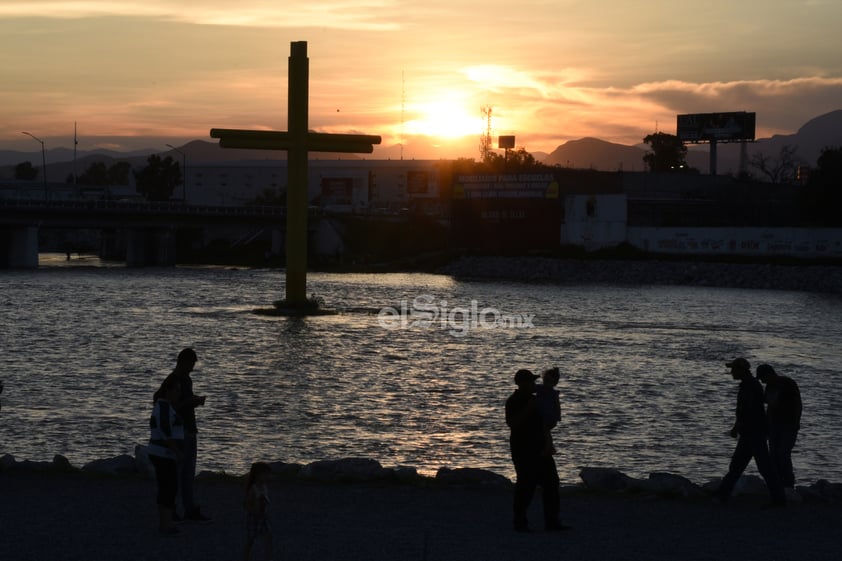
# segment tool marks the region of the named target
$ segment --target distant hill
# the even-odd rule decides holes
[[[760,139],[749,147],[749,154],[761,152],[766,155],[773,157],[780,153],[781,149],[786,146],[797,147],[797,154],[808,166],[813,166],[824,148],[831,147],[842,147],[842,110],[837,110],[812,119],[805,124],[794,134],[788,135],[776,135],[767,139]]]
[[[545,164],[564,167],[605,171],[644,171],[643,156],[646,152],[638,147],[617,144],[594,138],[584,138],[577,140],[569,141],[557,148],[541,161]]]
[[[642,171],[646,169],[642,159],[647,150],[646,145],[630,146],[612,143],[593,138],[585,138],[578,140],[570,141],[560,146],[545,158],[539,160],[549,165],[558,165],[563,167],[586,168],[604,171]],[[808,166],[814,166],[822,150],[827,147],[842,146],[842,109],[813,118],[792,135],[777,135],[748,144],[746,152],[748,159],[757,152],[775,158],[785,146],[794,147],[799,158]],[[718,144],[717,157],[717,170],[718,174],[739,173],[741,144]],[[705,173],[709,172],[710,162],[709,146],[705,145],[689,146],[687,160],[689,165]]]
[[[534,152],[535,159],[549,165],[606,171],[645,171],[643,157],[647,149],[645,145],[628,146],[609,142],[595,138],[584,138],[565,142],[549,154]],[[775,158],[784,146],[797,147],[797,154],[806,165],[813,166],[823,148],[831,146],[842,147],[842,109],[810,119],[796,133],[789,135],[777,135],[748,144],[746,152],[749,159],[753,154],[760,153]],[[178,148],[186,154],[188,168],[193,163],[221,163],[256,160],[284,160],[287,153],[279,151],[221,149],[216,141],[194,140]],[[175,150],[162,151],[151,149],[129,152],[121,152],[100,149],[89,151],[78,151],[76,169],[79,174],[93,161],[102,161],[108,164],[118,161],[129,161],[134,166],[142,166],[150,154],[170,155],[178,161],[182,156]],[[319,153],[310,154],[312,159],[399,159],[403,154],[426,153],[425,149],[407,144],[403,149],[400,145],[376,146],[372,155]],[[73,150],[65,148],[47,150],[48,176],[51,180],[62,180],[72,172]],[[12,177],[14,166],[28,160],[36,167],[40,167],[41,153],[0,150],[0,178]],[[740,165],[740,144],[719,144],[717,172],[721,174],[738,173]],[[707,145],[689,146],[687,159],[689,164],[703,173],[709,172],[709,150]],[[445,159],[458,144],[440,143],[433,152]],[[474,138],[462,141],[474,144]]]

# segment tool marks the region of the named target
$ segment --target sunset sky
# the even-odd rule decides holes
[[[276,0],[0,0],[0,149],[41,150],[22,130],[45,140],[47,148],[72,147],[74,121],[78,123],[80,150],[104,147],[120,150],[159,148],[196,139],[208,140],[211,127],[286,130],[287,62],[292,41],[307,41],[310,61],[310,129],[326,132],[352,132],[381,135],[385,146],[404,143],[405,158],[478,157],[479,135],[486,129],[480,108],[492,106],[492,135],[516,135],[517,145],[531,152],[550,151],[567,141],[592,136],[624,144],[636,144],[656,129],[675,134],[676,113],[747,110],[757,112],[757,137],[791,133],[810,118],[842,107],[842,7],[840,0],[709,0],[705,1],[659,0],[525,0],[518,2],[367,0],[300,1]]]

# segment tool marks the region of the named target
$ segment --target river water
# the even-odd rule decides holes
[[[207,395],[207,405],[199,410],[200,440],[199,468],[242,474],[255,460],[299,462],[348,457],[371,457],[386,466],[409,465],[428,475],[443,467],[477,467],[512,476],[503,409],[516,369],[560,366],[563,421],[555,434],[561,480],[576,483],[581,466],[615,467],[637,478],[656,471],[677,473],[700,483],[725,473],[734,443],[725,433],[732,425],[737,386],[722,363],[730,357],[745,355],[755,365],[765,361],[800,384],[806,413],[794,458],[799,484],[824,479],[842,482],[842,383],[841,379],[842,297],[794,292],[658,286],[564,285],[469,281],[431,274],[310,274],[307,289],[344,312],[336,315],[305,318],[272,318],[251,313],[283,296],[284,274],[276,270],[213,268],[132,269],[75,259],[68,263],[46,256],[38,270],[0,272],[0,378],[5,384],[0,415],[0,454],[13,454],[17,459],[48,460],[61,453],[75,465],[128,452],[147,439],[152,392],[171,369],[181,347],[194,346],[200,358],[193,376],[196,393]]]

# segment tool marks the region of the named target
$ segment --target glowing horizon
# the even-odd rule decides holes
[[[715,0],[687,15],[685,7],[658,0],[646,12],[620,1],[586,6],[573,1],[521,3],[514,18],[492,14],[478,2],[429,2],[421,6],[398,0],[338,0],[291,7],[263,0],[241,0],[235,10],[224,0],[196,0],[187,11],[164,0],[27,0],[0,4],[0,54],[4,76],[0,105],[6,109],[0,127],[0,147],[30,151],[34,142],[19,133],[26,129],[51,144],[72,138],[73,122],[79,122],[80,148],[90,149],[94,138],[119,139],[119,150],[144,148],[144,138],[207,139],[210,127],[285,129],[288,43],[306,39],[310,58],[310,128],[316,131],[379,134],[384,146],[434,144],[459,150],[452,157],[478,157],[478,140],[487,127],[480,108],[492,106],[492,135],[512,134],[530,152],[550,152],[564,142],[590,136],[631,146],[656,129],[672,132],[678,113],[745,110],[757,112],[757,137],[792,133],[810,118],[842,107],[842,40],[834,29],[842,19],[841,4],[822,0],[768,3],[751,0],[737,5]]]

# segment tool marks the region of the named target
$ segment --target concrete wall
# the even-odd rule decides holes
[[[627,199],[625,194],[605,194],[601,195],[569,195],[564,198],[564,206],[565,219],[562,225],[560,241],[562,245],[578,245],[590,250],[605,247],[615,246],[626,241],[627,211]]]
[[[808,258],[819,258],[823,257],[838,258],[842,257],[842,229],[824,228],[814,229],[798,228],[678,228],[632,227],[628,229],[628,243],[645,251],[660,253],[755,256],[792,256]]]

